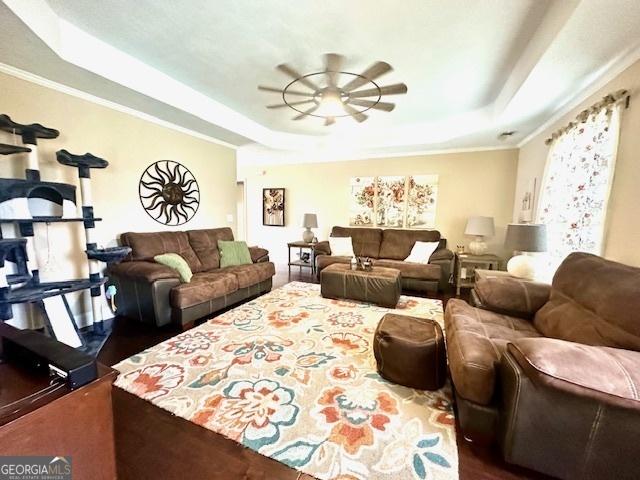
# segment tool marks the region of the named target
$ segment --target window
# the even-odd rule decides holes
[[[613,102],[597,110],[584,112],[578,122],[570,124],[566,130],[552,142],[547,161],[541,191],[537,222],[547,224],[548,247],[552,267],[556,267],[570,252],[581,251],[602,255],[604,233],[608,198],[613,178],[619,130],[620,107]]]

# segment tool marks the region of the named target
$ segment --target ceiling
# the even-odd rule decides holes
[[[254,143],[271,148],[293,150],[345,145],[365,149],[397,149],[462,148],[497,145],[497,135],[506,129],[519,132],[503,144],[514,146],[580,93],[637,52],[640,45],[640,2],[633,0],[491,0],[476,2],[465,0],[377,0],[373,9],[370,0],[295,2],[280,0],[192,0],[183,3],[170,0],[112,0],[106,1],[35,0],[0,0],[0,62],[137,110],[175,124],[238,146]],[[314,118],[292,121],[295,111],[265,109],[266,104],[278,103],[278,95],[257,90],[257,84],[283,87],[291,80],[274,67],[285,62],[304,73],[323,70],[323,53],[338,52],[346,57],[344,70],[358,73],[379,59],[393,65],[394,71],[380,78],[382,84],[406,82],[409,94],[384,98],[397,104],[394,112],[372,112],[369,119],[361,125],[346,117],[331,127],[324,127],[321,119]]]

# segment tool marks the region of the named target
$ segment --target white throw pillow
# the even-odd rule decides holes
[[[405,260],[405,261],[409,262],[425,264],[429,263],[430,258],[437,248],[440,242],[426,242],[416,241],[409,255]]]
[[[329,237],[328,241],[329,241],[331,251],[331,255],[336,256],[346,256],[351,257],[355,256],[353,249],[351,237]]]

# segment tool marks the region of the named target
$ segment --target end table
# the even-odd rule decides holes
[[[311,274],[314,275],[316,271],[315,262],[315,253],[313,248],[317,243],[309,243],[302,241],[295,241],[287,243],[288,251],[288,261],[289,275],[291,272],[291,267],[296,266],[300,267],[300,273],[302,270],[302,268],[311,268]],[[292,260],[291,255],[293,249],[299,249],[299,253],[302,254],[304,250],[309,250],[310,254],[309,263],[302,260]]]
[[[461,288],[473,288],[475,281],[475,273],[476,269],[493,270],[499,270],[501,258],[492,254],[476,255],[465,253],[455,253],[455,273],[456,295],[459,296]]]

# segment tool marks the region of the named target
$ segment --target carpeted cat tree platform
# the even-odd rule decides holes
[[[59,131],[39,124],[18,124],[6,115],[0,115],[0,130],[11,133],[21,139],[22,145],[0,144],[0,156],[27,155],[27,166],[24,179],[12,178],[0,178],[0,224],[15,224],[20,236],[16,238],[3,238],[0,227],[0,321],[13,319],[13,304],[33,304],[35,314],[41,315],[47,333],[65,343],[91,354],[96,355],[108,337],[109,329],[105,328],[101,305],[104,284],[108,279],[102,275],[102,263],[118,263],[130,253],[129,247],[98,248],[95,234],[95,223],[101,219],[94,217],[92,202],[90,177],[91,169],[102,169],[108,166],[108,161],[90,154],[74,155],[63,149],[56,153],[58,164],[78,168],[82,210],[82,216],[78,215],[75,185],[42,181],[40,176],[37,140],[58,138]],[[35,252],[34,223],[81,222],[84,227],[89,274],[88,278],[49,282],[41,281]],[[88,289],[91,295],[92,315],[92,328],[80,330],[66,298],[67,294]]]

